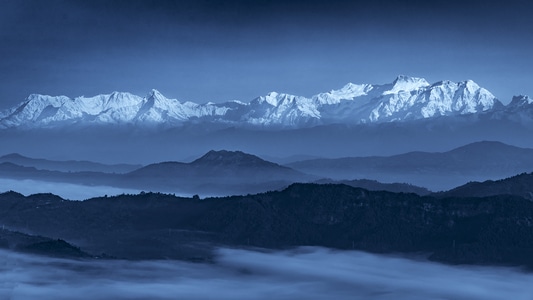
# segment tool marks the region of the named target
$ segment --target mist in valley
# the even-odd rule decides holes
[[[217,255],[212,263],[192,263],[181,261],[66,260],[21,254],[0,250],[0,297],[11,299],[133,299],[307,299],[531,299],[533,295],[533,275],[516,269],[493,267],[448,266],[425,261],[399,257],[378,255],[355,251],[334,251],[326,248],[303,247],[292,250],[273,252],[261,250],[249,250],[222,248],[217,250]]]
[[[0,178],[0,192],[13,191],[20,193],[27,196],[32,194],[47,193],[51,193],[59,196],[64,199],[71,200],[85,200],[91,198],[107,195],[109,196],[123,194],[138,194],[142,190],[120,188],[108,186],[93,186],[73,184],[68,183],[50,182],[26,179],[24,180],[10,179]]]

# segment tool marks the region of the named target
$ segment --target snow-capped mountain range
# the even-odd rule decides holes
[[[19,105],[0,113],[0,128],[25,128],[60,127],[66,125],[116,125],[129,124],[141,126],[160,126],[171,127],[190,122],[205,122],[229,124],[233,126],[248,126],[293,128],[324,124],[343,123],[353,124],[416,120],[442,116],[453,116],[486,112],[504,108],[503,104],[488,91],[470,80],[460,82],[442,81],[430,84],[425,79],[400,75],[392,83],[380,85],[349,83],[340,89],[307,97],[274,92],[257,98],[247,103],[238,101],[200,104],[169,99],[156,90],[152,90],[145,98],[125,92],[119,92],[91,97],[78,97],[73,99],[65,96],[52,96],[33,94]],[[530,98],[523,96],[514,99],[508,106],[509,111],[525,105],[533,105]]]

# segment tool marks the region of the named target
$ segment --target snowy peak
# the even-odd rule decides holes
[[[510,101],[509,107],[517,108],[520,107],[524,107],[533,104],[533,98],[532,100],[529,96],[523,95],[518,95],[520,96],[515,96],[513,97],[511,103]]]
[[[326,93],[321,93],[312,97],[312,98],[318,105],[322,105],[335,104],[339,103],[343,100],[353,100],[357,97],[364,96],[373,89],[373,86],[369,84],[357,84],[349,83],[342,88],[338,90],[332,90]]]
[[[162,103],[168,102],[169,99],[168,99],[164,96],[157,90],[156,89],[152,89],[145,98],[146,102],[150,102],[157,103],[155,102]]]
[[[396,94],[402,92],[409,92],[417,90],[421,88],[428,87],[430,84],[423,78],[411,77],[403,75],[399,75],[393,82],[391,89],[383,93],[384,95],[391,94]]]
[[[241,106],[239,112],[242,113],[239,117],[240,120],[245,119],[245,123],[255,126],[270,127],[298,127],[311,121],[320,119],[320,113],[315,103],[310,99],[305,97],[275,92],[271,92],[252,101],[249,105]]]
[[[402,121],[420,119],[442,116],[451,116],[478,113],[490,110],[496,106],[500,105],[499,101],[488,91],[480,87],[472,81],[466,81],[457,83],[449,81],[440,81],[430,86],[424,79],[399,76],[393,84],[393,88],[383,93],[382,97],[378,99],[377,103],[370,106],[368,113],[367,121],[372,122],[395,121]]]
[[[352,124],[407,121],[440,116],[453,116],[486,112],[503,106],[490,92],[470,80],[461,82],[441,81],[431,85],[423,78],[400,75],[391,83],[380,85],[349,83],[339,89],[307,97],[275,92],[271,92],[248,103],[238,101],[199,104],[191,102],[181,102],[176,99],[169,99],[157,90],[153,89],[143,97],[124,92],[117,92],[89,97],[83,96],[72,99],[65,96],[52,96],[32,94],[20,105],[0,113],[0,128],[34,128],[67,126],[120,125],[170,127],[180,126],[188,122],[199,123],[215,123],[243,127],[280,128],[297,128],[336,123]],[[533,103],[528,97],[513,100],[513,106]]]
[[[264,96],[262,96],[257,98],[253,103],[257,104],[261,104],[266,103],[273,107],[287,106],[288,105],[295,104],[301,99],[306,99],[303,97],[298,96],[282,93],[275,92],[271,92]]]
[[[165,98],[158,90],[154,89],[152,89],[148,95],[148,98]]]
[[[164,96],[158,91],[157,90],[153,89],[147,96],[144,100],[145,105],[147,104],[151,106],[152,108],[156,108],[164,110],[168,110],[175,106],[180,106],[181,104],[178,100],[174,99],[169,99]]]
[[[420,86],[426,86],[430,84],[423,78],[413,77],[401,74],[397,76],[393,82],[393,85],[400,85],[404,84]]]
[[[260,98],[260,102],[265,102],[275,107],[278,106],[279,103],[284,102],[289,102],[294,99],[294,96],[285,94],[280,94],[276,92],[271,92],[266,95],[267,96],[261,97]]]

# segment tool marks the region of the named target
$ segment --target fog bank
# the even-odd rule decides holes
[[[84,200],[95,197],[107,195],[109,196],[123,194],[137,194],[141,191],[139,190],[119,188],[108,186],[92,186],[53,182],[48,182],[28,179],[20,180],[8,179],[0,178],[0,193],[6,192],[11,190],[22,194],[26,196],[38,193],[51,193],[59,196],[64,199],[73,200]]]
[[[218,249],[218,256],[213,264],[202,264],[177,261],[74,261],[33,256],[0,250],[0,299],[22,299],[204,299],[208,298],[225,299],[533,299],[533,275],[507,268],[471,267],[448,266],[422,261],[350,251],[336,251],[313,247],[303,247],[292,251],[280,252],[271,252],[228,249]]]

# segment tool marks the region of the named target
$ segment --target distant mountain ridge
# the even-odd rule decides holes
[[[152,90],[145,98],[128,93],[119,92],[91,97],[79,97],[72,99],[65,96],[51,96],[32,94],[21,104],[0,113],[0,128],[51,128],[72,125],[84,126],[97,125],[130,125],[144,127],[156,126],[171,127],[189,123],[202,123],[223,124],[231,126],[273,128],[297,128],[337,123],[354,124],[376,123],[425,119],[441,116],[454,116],[483,113],[502,110],[504,105],[488,91],[470,80],[460,82],[440,81],[430,85],[425,79],[400,75],[392,83],[379,85],[349,83],[341,89],[315,95],[310,98],[275,92],[257,98],[248,103],[238,101],[200,104],[169,99],[156,90]],[[509,112],[514,109],[516,103],[509,106]]]
[[[84,171],[91,172],[118,173],[125,173],[130,172],[141,167],[141,165],[127,164],[115,164],[111,165],[103,164],[87,161],[76,161],[74,160],[64,161],[30,158],[16,153],[12,153],[0,157],[0,163],[11,163],[19,166],[28,167],[32,167],[36,169],[66,172],[80,172]]]
[[[350,157],[334,159],[313,159],[290,163],[284,166],[241,151],[213,150],[190,162],[169,161],[149,164],[129,172],[115,172],[91,171],[86,168],[77,171],[73,169],[76,164],[57,167],[56,162],[30,158],[30,162],[48,162],[51,169],[46,169],[46,165],[30,164],[20,165],[13,159],[21,156],[14,154],[0,157],[0,178],[15,179],[26,179],[51,182],[60,182],[93,186],[97,185],[140,190],[193,194],[216,195],[243,194],[277,190],[295,182],[340,183],[372,190],[413,193],[424,195],[434,192],[453,189],[465,190],[465,195],[480,195],[484,196],[510,193],[526,198],[533,190],[527,187],[516,188],[516,192],[498,188],[489,194],[477,193],[472,193],[472,189],[460,187],[468,182],[475,181],[498,180],[533,170],[533,149],[517,147],[498,142],[482,141],[469,144],[444,152],[411,152],[392,156]],[[92,166],[90,162],[83,162],[79,167]],[[95,164],[99,167],[111,168],[114,166]],[[449,193],[459,197],[462,192]],[[59,171],[60,167],[67,168]]]
[[[428,188],[435,191],[450,189],[470,181],[505,178],[520,173],[533,171],[533,149],[511,146],[500,142],[488,141],[482,141],[469,144],[444,152],[411,152],[390,156],[351,157],[332,159],[315,159],[289,163],[287,166],[299,171],[322,177],[329,177],[336,180],[349,179],[373,179],[382,182],[404,182]]]
[[[122,181],[126,183],[131,182],[138,182],[140,186],[160,188],[164,190],[174,187],[178,187],[184,190],[208,193],[224,191],[232,193],[243,193],[263,191],[284,187],[293,182],[307,182],[318,178],[262,159],[254,155],[244,153],[240,151],[212,150],[190,163],[174,162],[165,162],[148,165],[125,175]]]
[[[28,159],[21,156],[12,154],[0,158],[0,178],[23,180],[27,179],[51,182],[57,182],[78,184],[94,186],[109,186],[163,192],[210,195],[220,195],[243,194],[254,192],[262,192],[283,188],[294,182],[307,182],[320,179],[314,176],[302,173],[281,165],[264,160],[256,156],[239,151],[212,150],[190,163],[186,163],[173,161],[150,164],[127,172],[104,172],[113,166],[103,165],[87,162],[58,162],[36,159]],[[105,168],[101,171],[89,171],[88,167]],[[16,158],[22,157],[21,161],[25,166],[17,164]],[[83,168],[78,171],[73,168]],[[52,169],[43,168],[48,166]]]
[[[67,165],[67,170],[59,170],[55,164],[49,164],[53,169],[46,169],[44,165],[30,165],[22,166],[13,161],[0,162],[0,178],[26,180],[24,179],[52,182],[134,188],[138,190],[159,191],[178,193],[222,195],[262,192],[283,188],[294,182],[340,183],[372,190],[382,190],[397,192],[415,193],[421,195],[429,195],[430,191],[424,188],[402,183],[384,184],[370,180],[334,181],[303,173],[282,165],[264,160],[256,156],[239,151],[211,150],[199,158],[189,163],[172,161],[151,164],[126,173],[117,172],[112,174],[85,169],[74,171],[71,165]],[[19,154],[5,155],[4,158],[21,157]],[[40,159],[30,159],[34,161],[54,162]]]

